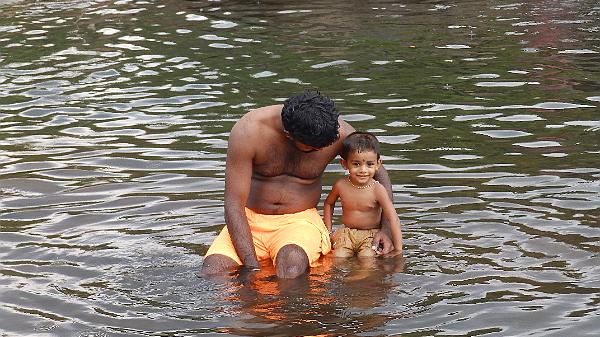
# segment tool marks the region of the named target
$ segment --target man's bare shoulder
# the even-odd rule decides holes
[[[339,130],[340,135],[339,140],[339,141],[343,141],[348,135],[357,130],[353,127],[347,122],[340,117],[339,122],[340,127]]]
[[[275,116],[280,116],[283,107],[284,106],[280,104],[278,105],[273,105],[257,108],[249,111],[243,116],[241,120],[249,118],[272,118]]]
[[[249,111],[237,121],[231,131],[232,135],[240,133],[246,136],[259,135],[263,135],[270,130],[275,129],[280,120],[282,105],[273,105],[255,109]]]

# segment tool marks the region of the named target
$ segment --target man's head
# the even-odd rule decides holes
[[[317,91],[308,91],[294,96],[285,101],[281,114],[284,129],[288,132],[292,140],[316,149],[322,148],[330,145],[336,141],[339,137],[339,124],[338,120],[339,114],[336,109],[334,102],[327,97],[322,95]]]
[[[357,131],[352,133],[345,138],[343,143],[342,148],[340,155],[344,160],[348,160],[348,155],[353,152],[374,152],[377,156],[378,161],[380,156],[379,142],[375,136],[370,133]]]

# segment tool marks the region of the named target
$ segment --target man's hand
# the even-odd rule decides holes
[[[381,230],[374,236],[374,238],[372,242],[372,246],[375,251],[378,255],[384,255],[389,253],[395,249],[389,235],[385,231]]]
[[[257,274],[262,270],[258,267],[250,267],[242,265],[230,273],[230,274],[234,279],[242,284],[246,284],[253,283],[257,278]]]

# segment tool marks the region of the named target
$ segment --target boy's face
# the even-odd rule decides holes
[[[361,152],[353,151],[348,154],[347,160],[342,159],[341,162],[342,166],[349,172],[350,178],[354,184],[360,185],[364,185],[368,184],[377,171],[381,164],[381,160],[379,160],[377,154],[373,151],[365,151]]]

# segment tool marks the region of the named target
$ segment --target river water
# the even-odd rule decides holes
[[[337,336],[593,336],[600,330],[600,6],[596,0],[496,1],[175,1],[26,1],[0,1],[0,336],[291,336],[306,335]],[[343,117],[358,129],[376,133],[382,143],[383,161],[393,181],[395,204],[403,223],[405,256],[368,261],[323,261],[323,265],[295,281],[276,280],[270,267],[253,276],[233,275],[216,280],[196,276],[209,244],[223,226],[223,173],[228,131],[248,109],[276,103],[304,89],[318,89],[335,99]],[[333,161],[324,176],[324,194],[343,170]]]

